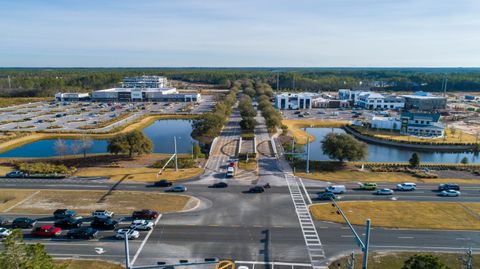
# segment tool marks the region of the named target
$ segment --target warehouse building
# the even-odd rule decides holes
[[[90,95],[87,93],[59,93],[55,94],[55,100],[58,101],[62,102],[81,101],[86,101],[90,100]]]
[[[424,111],[434,111],[444,109],[446,109],[447,105],[447,98],[440,96],[434,96],[427,94],[422,94],[419,93],[411,95],[401,95],[405,100],[405,109],[414,109]]]
[[[92,101],[101,102],[197,102],[201,100],[201,95],[198,93],[180,93],[174,88],[110,88],[112,89],[107,89],[95,91],[92,94]]]

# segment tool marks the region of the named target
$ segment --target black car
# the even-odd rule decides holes
[[[101,229],[108,229],[112,230],[116,228],[118,224],[118,222],[109,218],[94,218],[94,219],[90,224],[91,227]]]
[[[37,222],[36,220],[29,218],[20,217],[13,220],[12,224],[12,228],[33,228]]]
[[[76,216],[76,212],[72,210],[64,209],[56,209],[53,214],[55,219],[62,219],[66,218],[75,217]]]
[[[2,217],[0,217],[0,227],[7,226],[8,224],[8,220],[6,218]]]
[[[459,191],[460,190],[460,186],[457,184],[440,184],[438,188],[439,191],[450,190],[455,190]]]
[[[80,227],[82,228],[78,228],[70,230],[67,234],[67,238],[76,239],[90,239],[97,238],[99,233],[100,232],[96,229],[89,227]]]
[[[264,187],[260,186],[253,186],[255,187],[251,187],[248,191],[250,193],[263,193],[265,191]]]
[[[56,221],[55,221],[54,225],[55,227],[68,228],[77,228],[81,226],[83,222],[82,220],[70,217],[68,218],[60,219]]]
[[[328,200],[335,199],[337,198],[334,193],[330,192],[321,192],[323,193],[319,193],[317,199],[320,200]]]
[[[224,182],[220,182],[216,183],[212,184],[214,185],[212,185],[208,187],[215,188],[224,188],[228,187],[228,184]]]
[[[156,187],[169,187],[173,185],[173,183],[167,180],[162,180],[154,182],[153,186],[154,185]]]

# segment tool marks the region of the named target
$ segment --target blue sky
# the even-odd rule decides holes
[[[402,67],[445,66],[480,67],[480,0],[270,0],[164,0],[43,0],[0,0],[0,67],[53,66],[63,67],[180,66],[290,66],[327,67],[398,66]]]

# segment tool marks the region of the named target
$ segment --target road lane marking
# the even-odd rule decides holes
[[[414,237],[410,236],[399,236],[398,239],[414,239]]]
[[[342,238],[352,238],[355,236],[353,235],[341,235]]]
[[[153,228],[148,232],[141,244],[137,250],[137,251],[131,262],[131,266],[133,266],[136,260],[141,252],[147,241],[150,236],[155,229],[155,226],[156,228],[158,222],[162,216],[162,214],[160,214],[155,221],[154,224]]]

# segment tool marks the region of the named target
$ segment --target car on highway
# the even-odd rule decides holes
[[[318,194],[317,199],[318,200],[326,200],[337,199],[336,195],[334,193],[330,192],[322,192]]]
[[[55,219],[62,219],[66,218],[75,217],[77,213],[75,212],[77,211],[66,209],[56,209],[53,214]]]
[[[187,191],[187,188],[185,186],[181,185],[175,185],[177,186],[173,186],[166,190],[164,191],[169,192],[183,192]]]
[[[59,219],[54,222],[54,226],[56,227],[67,228],[77,228],[81,226],[83,222],[82,220],[78,218],[69,217],[67,218]]]
[[[153,186],[156,187],[169,187],[173,185],[173,183],[172,182],[165,179],[162,180],[154,182]]]
[[[416,184],[414,183],[400,183],[402,184],[397,184],[396,189],[396,190],[401,191],[412,191],[416,190]]]
[[[330,185],[332,186],[328,186],[325,190],[327,192],[331,192],[335,194],[342,194],[346,192],[346,188],[345,185]]]
[[[125,228],[123,229],[118,229],[116,232],[115,237],[118,239],[125,239],[126,234],[127,236],[127,238],[130,239],[138,239],[140,235],[140,233],[136,230]]]
[[[440,184],[438,187],[438,191],[451,190],[455,190],[459,191],[460,190],[460,186],[458,184],[448,183],[446,184]]]
[[[375,190],[377,188],[377,184],[375,183],[368,182],[366,183],[360,183],[360,189],[365,190]]]
[[[12,228],[32,228],[36,225],[37,221],[33,219],[24,217],[19,217],[21,218],[17,218],[12,221]]]
[[[265,192],[265,190],[263,186],[255,186],[251,187],[248,191],[250,193],[261,193]]]
[[[158,212],[153,210],[147,209],[141,209],[143,210],[135,211],[132,214],[132,218],[135,219],[155,219],[159,216]]]
[[[8,219],[4,218],[5,217],[0,217],[0,227],[3,227],[8,225],[9,224]]]
[[[16,171],[12,171],[6,174],[5,177],[10,178],[24,178],[28,176],[28,174],[21,171],[15,170]]]
[[[97,229],[90,227],[81,227],[79,228],[73,229],[69,231],[68,232],[66,236],[71,239],[93,239],[98,237],[99,232]]]
[[[0,239],[5,239],[3,238],[7,237],[12,234],[12,231],[11,230],[7,228],[1,227],[0,230]]]
[[[449,189],[451,190],[445,190],[441,191],[439,195],[441,196],[448,197],[457,197],[461,195],[461,192],[460,191]]]
[[[374,193],[376,194],[379,195],[393,195],[394,191],[391,189],[387,188],[383,188],[378,190]]]
[[[215,183],[209,186],[209,188],[224,188],[228,187],[228,184],[224,182],[219,182]]]
[[[154,225],[153,221],[149,220],[141,219],[136,219],[135,221],[134,219],[129,227],[130,229],[139,230],[151,230],[154,226]]]
[[[113,212],[106,210],[96,210],[92,212],[92,216],[95,218],[112,218],[114,216],[114,212]]]
[[[42,236],[47,237],[60,236],[62,231],[61,228],[53,226],[54,225],[45,225],[40,227],[36,227],[31,231],[31,235],[34,236]]]
[[[117,221],[110,218],[94,218],[90,224],[91,227],[94,228],[100,229],[111,230],[115,229],[117,227],[118,223]]]

